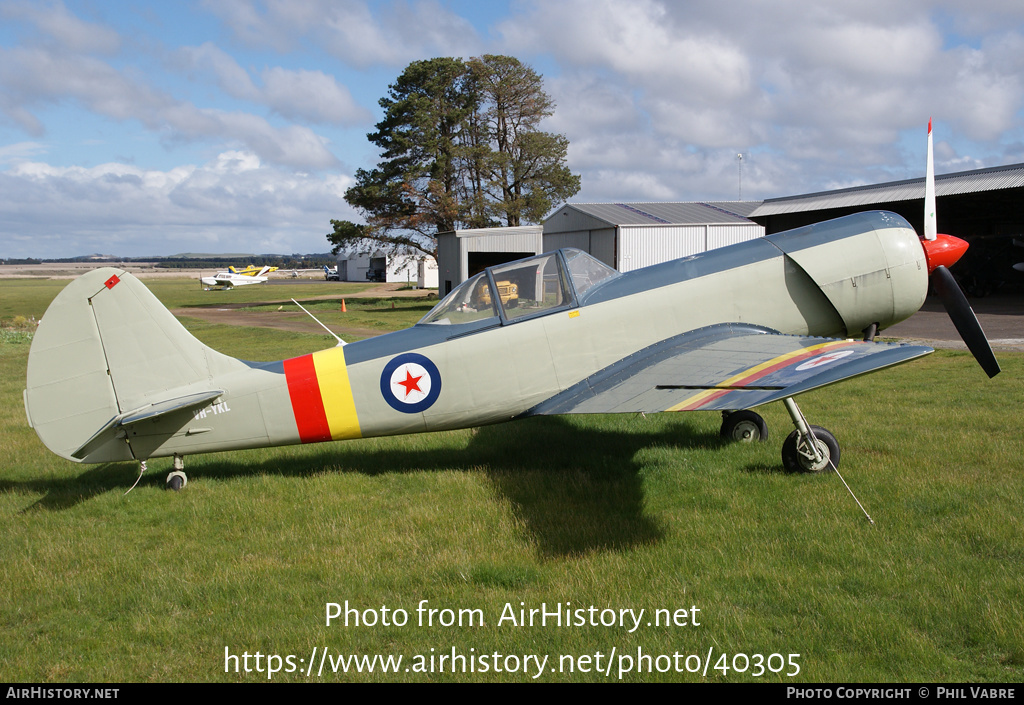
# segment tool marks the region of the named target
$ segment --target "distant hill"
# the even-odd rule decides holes
[[[155,261],[163,259],[236,259],[261,257],[265,258],[272,257],[285,257],[282,255],[275,255],[271,254],[265,255],[257,255],[250,253],[225,253],[221,254],[201,253],[181,253],[164,257],[159,257],[147,258]]]
[[[221,255],[209,254],[187,253],[171,257],[147,258],[143,261],[152,261],[160,268],[225,268],[230,266],[243,267],[249,265],[278,267],[283,269],[318,268],[324,265],[336,266],[336,257],[328,253],[283,255],[279,254],[264,254],[260,255],[246,254],[225,254]]]
[[[32,264],[55,263],[100,262],[137,262],[154,263],[158,268],[225,268],[229,266],[275,266],[281,268],[318,268],[324,265],[335,266],[337,257],[329,253],[301,254],[263,254],[259,255],[231,253],[223,254],[199,253],[182,253],[171,256],[119,257],[115,255],[93,254],[66,258],[52,259],[18,258],[0,259],[0,264]]]

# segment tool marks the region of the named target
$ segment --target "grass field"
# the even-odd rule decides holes
[[[626,681],[923,682],[1020,682],[1024,673],[1024,444],[1017,423],[1023,400],[1024,354],[999,354],[1004,373],[989,381],[966,354],[940,351],[926,359],[800,397],[809,420],[833,430],[843,447],[842,473],[877,523],[869,524],[835,475],[783,474],[778,450],[791,425],[780,404],[763,409],[772,437],[758,446],[724,445],[718,437],[719,416],[711,413],[544,418],[471,430],[186,458],[189,485],[179,494],[162,490],[169,460],[156,460],[131,494],[137,464],[74,465],[48,453],[26,425],[21,395],[29,346],[25,336],[8,335],[0,343],[0,626],[0,681],[259,681],[276,662],[275,681],[531,681],[545,655],[539,681],[613,681],[632,660]],[[250,359],[280,358],[325,347],[324,336],[235,328],[186,320],[196,335],[216,349]],[[519,626],[501,616],[544,606],[549,610],[594,608],[597,621],[621,610],[644,610],[639,626],[582,625]],[[40,316],[59,286],[52,282],[0,283],[0,318]],[[403,657],[396,673],[371,672],[331,673],[331,660],[349,654]],[[360,611],[360,625],[325,624],[326,604],[347,602]],[[155,292],[171,306],[195,305],[185,283],[160,283]],[[423,314],[411,309],[381,315],[403,326]],[[417,607],[436,608],[433,626],[420,626]],[[453,650],[474,673],[451,672]],[[407,613],[407,624],[382,626],[385,606],[392,622]],[[329,654],[322,677],[316,676],[324,648]]]

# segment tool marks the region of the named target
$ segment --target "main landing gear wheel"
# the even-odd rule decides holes
[[[724,414],[721,428],[720,435],[733,441],[749,443],[766,441],[768,437],[768,431],[766,423],[760,415],[747,409]]]
[[[821,458],[817,460],[810,444],[811,439],[807,437],[798,430],[794,430],[785,440],[782,449],[782,459],[784,468],[790,472],[821,472],[832,467],[839,468],[840,454],[839,444],[833,434],[826,429],[819,426],[810,426]]]

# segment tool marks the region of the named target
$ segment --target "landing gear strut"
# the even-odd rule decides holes
[[[782,461],[786,470],[792,472],[820,472],[830,468],[838,469],[840,457],[839,445],[833,434],[822,427],[809,425],[796,403],[790,396],[783,400],[796,428],[785,440],[782,449]]]
[[[783,400],[796,428],[787,438],[783,445],[782,452],[783,465],[787,471],[812,472],[822,472],[830,467],[839,478],[871,524],[875,523],[838,470],[840,455],[839,445],[833,434],[822,427],[808,425],[801,411],[790,396]]]
[[[166,479],[166,487],[171,490],[178,491],[184,488],[187,484],[187,478],[183,470],[184,465],[182,456],[175,454],[173,457],[173,470],[168,475]]]
[[[722,437],[739,442],[763,442],[767,440],[768,434],[767,426],[763,418],[755,412],[747,410],[729,412],[723,411],[723,418],[720,433]]]

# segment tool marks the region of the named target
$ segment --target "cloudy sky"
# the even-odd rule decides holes
[[[769,198],[923,175],[926,120],[934,115],[938,173],[1024,162],[1024,4],[1017,0],[690,1],[652,0],[202,0],[169,3],[155,0],[0,0],[0,257],[63,257],[97,252],[139,257],[187,252],[326,252],[330,218],[359,220],[342,198],[356,169],[374,167],[378,155],[365,137],[382,115],[377,102],[410,61],[441,56],[514,55],[540,72],[558,108],[544,127],[570,138],[569,167],[583,178],[576,202],[733,200]]]

